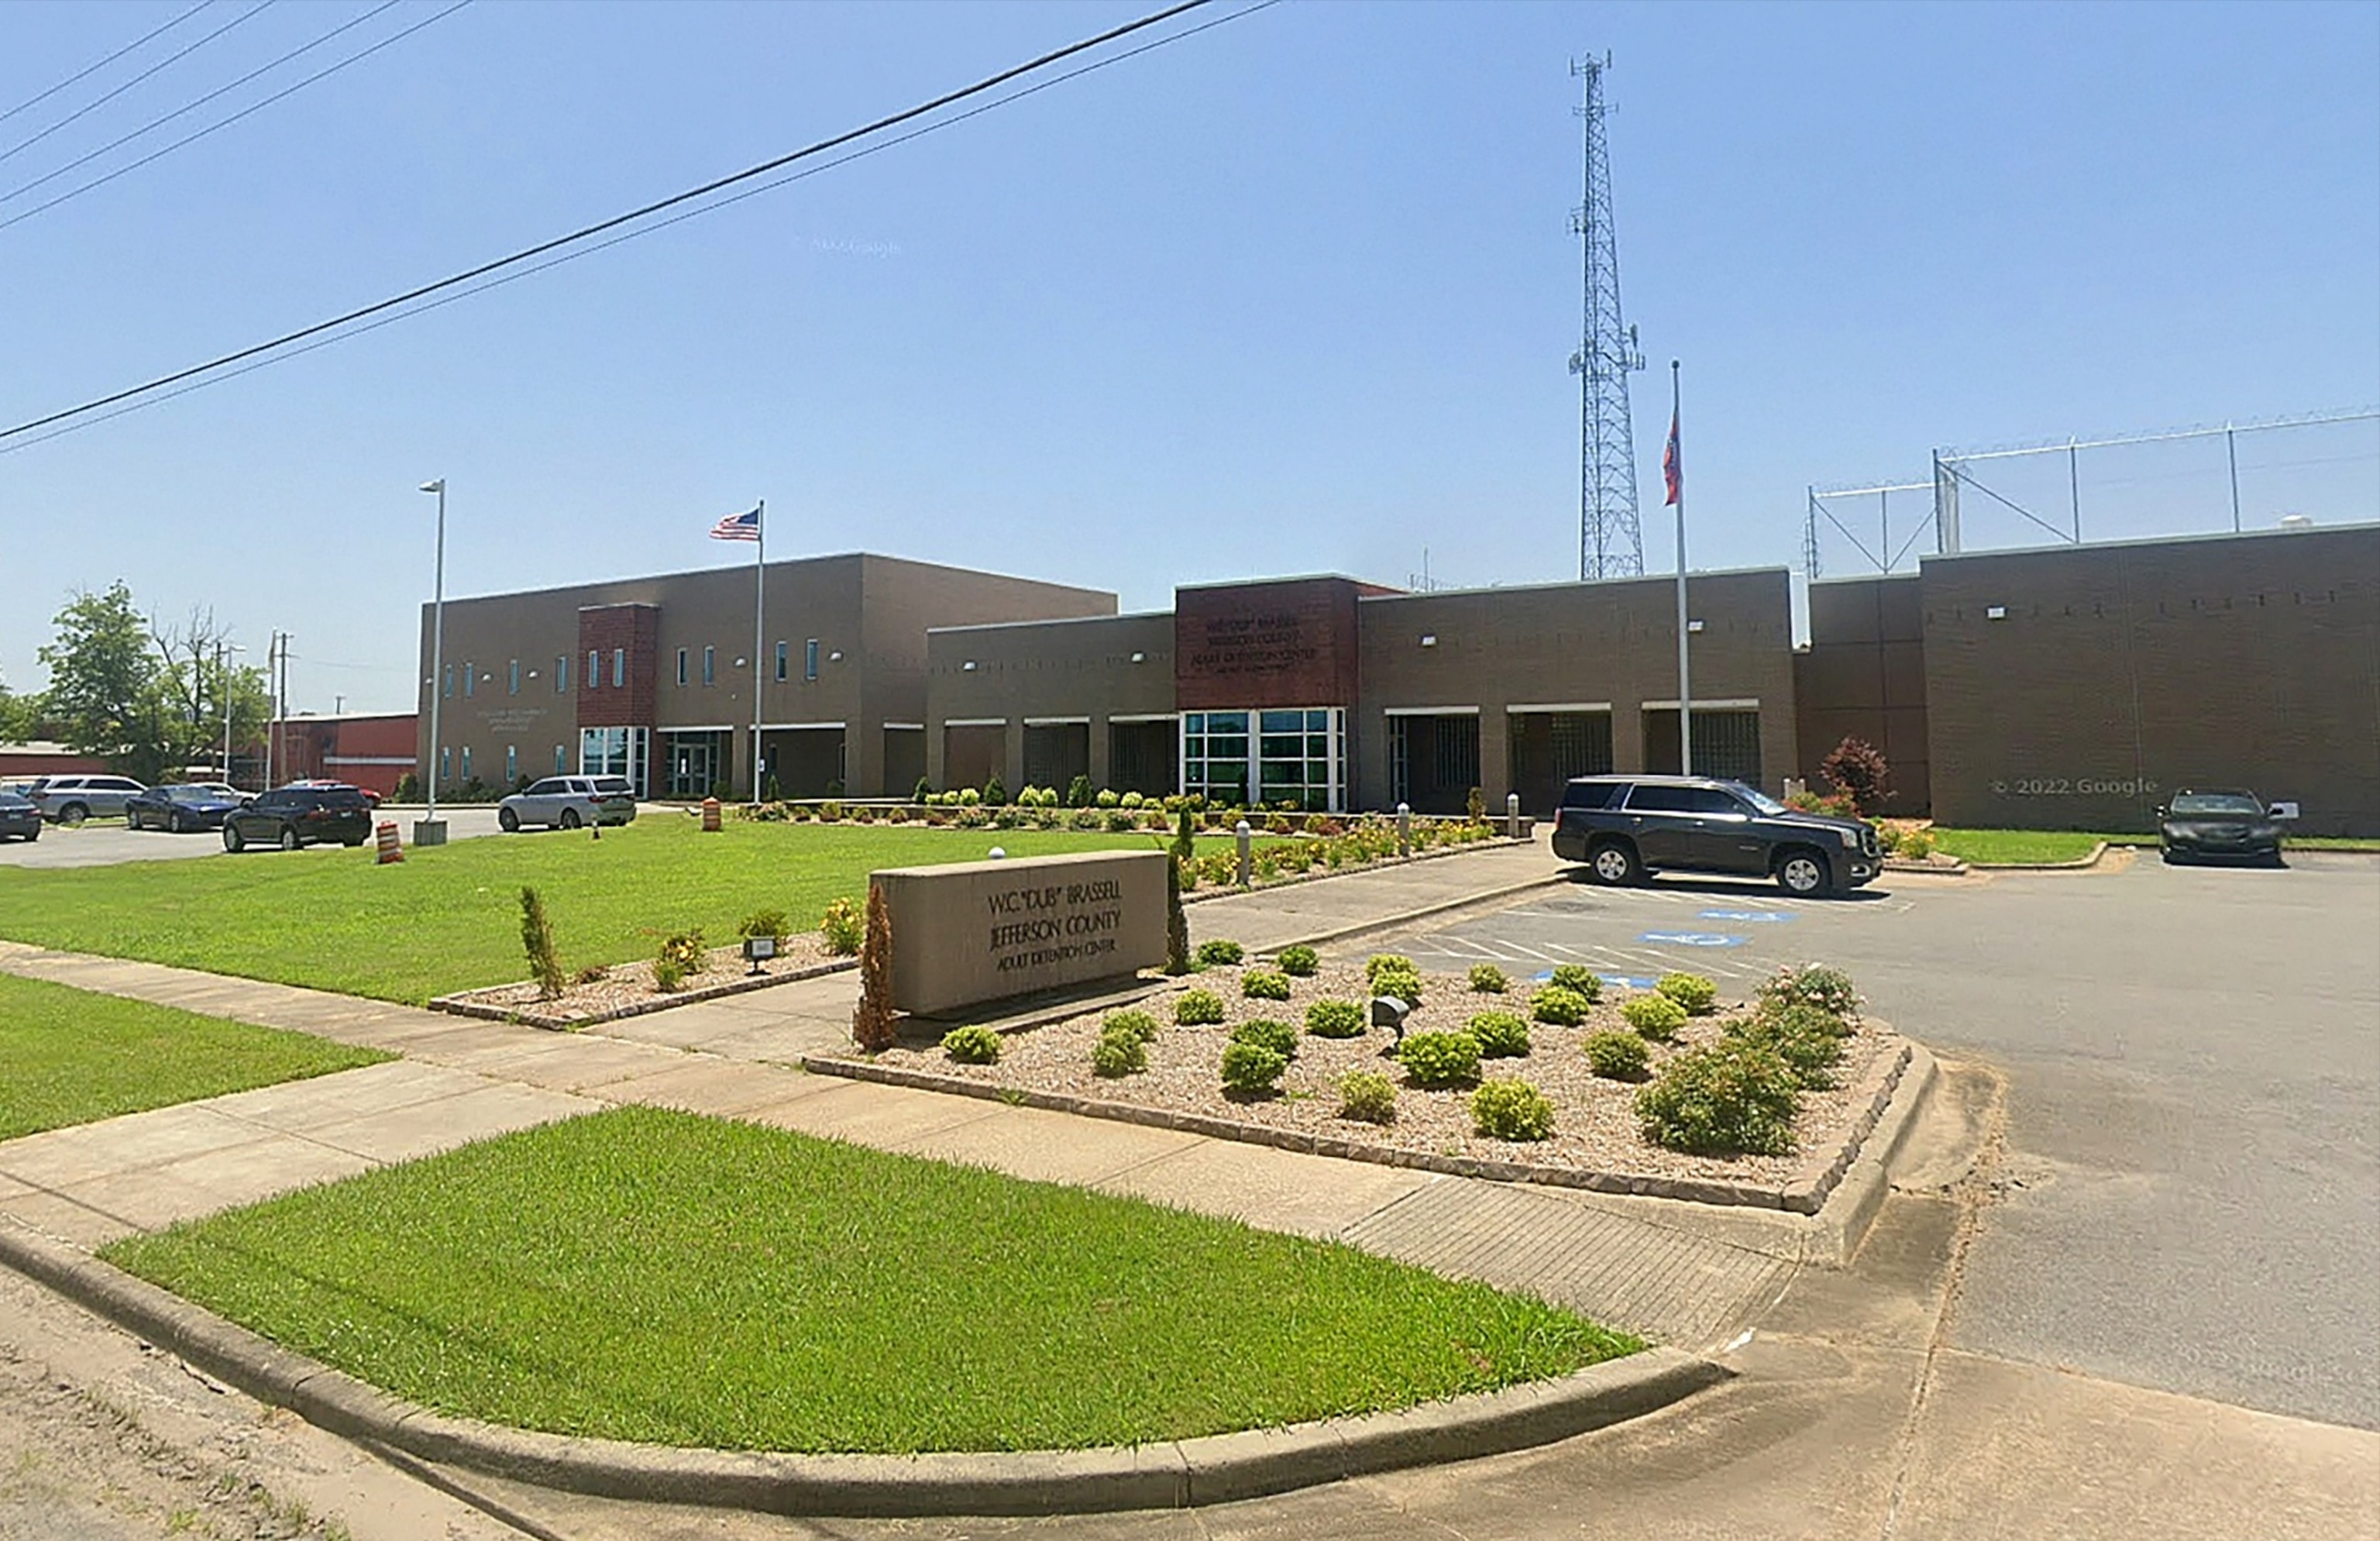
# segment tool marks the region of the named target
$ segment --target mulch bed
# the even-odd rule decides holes
[[[709,949],[707,965],[676,991],[663,992],[655,986],[652,959],[609,965],[598,979],[572,983],[558,999],[541,999],[533,981],[454,993],[430,1001],[431,1009],[458,1014],[561,1030],[573,1029],[856,967],[856,958],[831,954],[817,932],[789,936],[774,959],[761,965],[761,974],[751,974],[738,945]]]

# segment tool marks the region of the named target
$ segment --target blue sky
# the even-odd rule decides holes
[[[2261,418],[2380,402],[2380,6],[1375,6],[1287,3],[922,140],[499,290],[175,401],[0,457],[0,679],[38,686],[34,652],[69,591],[120,578],[165,616],[209,604],[260,654],[271,629],[294,633],[293,705],[313,710],[408,706],[414,616],[431,584],[430,477],[450,479],[449,591],[471,593],[749,559],[703,534],[719,516],[769,499],[772,556],[864,548],[1096,585],[1159,609],[1176,582],[1325,569],[1399,583],[1423,564],[1459,583],[1543,581],[1576,572],[1579,249],[1567,223],[1580,184],[1572,55],[1608,49],[1623,301],[1656,367],[1634,381],[1647,565],[1671,560],[1657,472],[1670,358],[1682,358],[1696,565],[1795,562],[1806,485],[1922,477],[1931,450]],[[482,1],[190,148],[0,233],[1,427],[273,334],[824,136],[1138,13],[1114,5],[537,6]],[[0,166],[0,219],[40,200],[9,191],[369,8],[361,0],[277,5]],[[2291,510],[2331,522],[2380,515],[2380,429],[2243,440],[2249,524]],[[2087,534],[2128,536],[2228,524],[2204,445],[2083,461]],[[186,6],[131,0],[0,10],[1,112]],[[252,0],[225,0],[115,69],[0,124],[7,148]],[[2018,500],[2064,510],[2063,464],[2009,470]],[[407,0],[307,62],[432,13]],[[305,73],[292,65],[186,120],[194,126]],[[1971,543],[2014,543],[2026,528],[1970,510]]]

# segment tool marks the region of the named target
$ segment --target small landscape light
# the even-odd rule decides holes
[[[765,972],[761,965],[764,961],[773,959],[777,953],[777,943],[774,936],[759,935],[745,938],[743,945],[743,954],[750,965],[748,974],[756,976]]]
[[[1410,1003],[1398,997],[1382,995],[1373,997],[1370,1001],[1370,1022],[1373,1026],[1389,1028],[1394,1036],[1394,1046],[1388,1051],[1392,1054],[1402,1044],[1405,1022],[1414,1008]]]
[[[994,846],[989,851],[988,859],[995,860],[1005,859],[1007,855],[1003,847]]]

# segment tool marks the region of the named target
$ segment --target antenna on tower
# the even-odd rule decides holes
[[[1584,79],[1583,103],[1574,110],[1584,122],[1584,202],[1572,212],[1572,233],[1585,237],[1583,338],[1569,365],[1582,381],[1581,579],[1642,576],[1643,555],[1638,514],[1628,373],[1645,367],[1635,331],[1621,316],[1601,77],[1611,62],[1609,53],[1603,60],[1572,60],[1572,74]]]

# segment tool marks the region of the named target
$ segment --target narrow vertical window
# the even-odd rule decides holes
[[[468,698],[474,696],[477,672],[475,662],[467,661],[463,666],[462,681],[464,697]]]
[[[518,775],[517,765],[516,746],[507,745],[505,754],[505,780],[508,784],[516,781]]]
[[[520,692],[521,679],[521,669],[520,662],[516,658],[509,661],[508,671],[509,678],[508,694],[516,696]]]
[[[585,688],[590,691],[599,688],[601,677],[601,656],[599,650],[590,649],[588,654],[585,679]]]
[[[816,637],[806,640],[805,663],[805,679],[814,681],[819,677],[820,641]]]
[[[556,658],[553,676],[554,682],[554,689],[556,693],[566,693],[569,686],[570,660],[568,655],[561,655]]]
[[[681,648],[676,650],[676,684],[684,687],[688,682],[688,649]]]
[[[783,682],[789,678],[789,643],[781,640],[775,644],[774,660],[774,676],[777,681]]]
[[[462,777],[467,783],[472,779],[471,763],[471,747],[467,745],[461,747],[460,758]]]
[[[715,647],[706,646],[703,651],[702,673],[702,684],[708,687],[715,683]]]
[[[614,649],[613,655],[612,683],[614,687],[623,687],[626,683],[626,656],[625,649]]]
[[[443,783],[450,782],[452,778],[452,754],[451,747],[441,746],[440,755],[439,781]]]
[[[455,667],[451,665],[444,665],[441,687],[443,696],[450,698],[454,696],[455,675]]]

